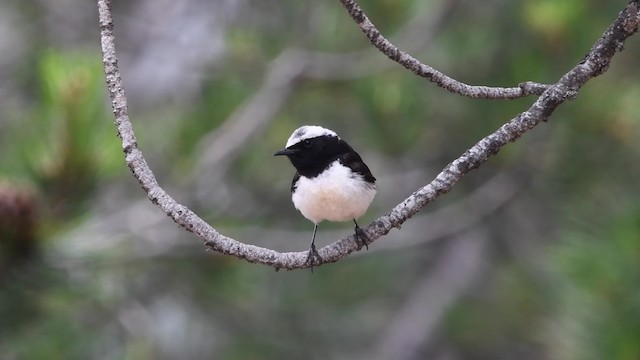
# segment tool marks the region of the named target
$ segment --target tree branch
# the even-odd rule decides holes
[[[349,14],[374,46],[389,58],[416,74],[453,93],[473,98],[490,99],[515,99],[532,95],[541,95],[550,85],[536,83],[534,82],[523,82],[517,87],[504,88],[500,87],[476,86],[466,84],[458,81],[427,65],[422,63],[412,56],[398,48],[383,36],[362,10],[355,0],[340,0],[343,5]]]
[[[465,174],[478,167],[508,143],[514,141],[541,122],[546,121],[560,104],[573,97],[588,80],[606,71],[614,54],[621,50],[626,39],[638,30],[640,17],[638,0],[632,0],[618,16],[582,61],[561,78],[557,83],[547,88],[529,109],[512,119],[496,131],[484,138],[443,169],[433,181],[415,192],[401,203],[363,229],[372,242],[389,232],[392,228],[399,227],[426,205],[449,191]],[[252,245],[244,244],[221,234],[185,206],[178,203],[161,188],[138,147],[132,125],[129,119],[126,98],[116,56],[110,0],[98,0],[101,40],[106,81],[115,117],[115,126],[121,139],[126,161],[132,172],[148,195],[149,199],[178,224],[200,238],[209,249],[225,254],[235,256],[251,262],[287,269],[306,268],[306,251],[282,253]],[[324,262],[334,262],[359,249],[353,235],[337,241],[319,250]],[[398,53],[397,58],[402,59],[402,54]]]

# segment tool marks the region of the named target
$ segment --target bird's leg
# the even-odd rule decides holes
[[[318,225],[314,223],[314,228],[313,232],[312,239],[307,258],[305,263],[309,263],[310,265],[311,272],[313,272],[314,263],[315,265],[316,263],[316,259],[319,266],[323,261],[316,249],[314,241],[315,241],[315,238]]]
[[[354,220],[355,228],[356,242],[360,250],[361,249],[363,245],[368,251],[368,243],[370,240],[369,238],[364,231],[360,228],[355,219]]]

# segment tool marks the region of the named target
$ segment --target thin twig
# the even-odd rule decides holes
[[[516,140],[539,123],[547,120],[558,106],[576,95],[578,91],[588,80],[605,72],[616,52],[621,50],[626,39],[638,30],[640,17],[638,0],[632,0],[594,45],[584,59],[541,95],[529,109],[512,119],[493,133],[484,138],[447,166],[442,171],[432,182],[415,192],[404,201],[363,229],[372,242],[389,232],[392,228],[399,227],[426,205],[449,191],[465,174],[478,167],[507,144]],[[209,249],[253,262],[286,269],[306,268],[306,252],[282,253],[276,251],[242,243],[221,234],[185,206],[178,203],[161,188],[139,149],[128,114],[126,98],[116,56],[110,0],[98,0],[103,58],[106,80],[115,118],[115,124],[121,139],[126,161],[132,172],[148,195],[149,199],[178,224],[199,237]],[[349,236],[318,250],[324,262],[334,262],[357,250],[358,246],[353,236]]]
[[[431,67],[431,66],[424,64],[409,54],[401,50],[384,37],[366,15],[355,0],[340,0],[349,14],[374,46],[392,60],[418,75],[453,93],[473,98],[490,99],[515,99],[532,95],[541,95],[550,85],[536,83],[534,82],[524,82],[515,87],[506,88],[502,87],[476,86],[466,84],[456,80]]]

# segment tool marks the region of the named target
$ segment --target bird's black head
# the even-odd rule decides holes
[[[328,167],[331,163],[347,152],[353,151],[351,147],[334,132],[319,126],[303,126],[295,131],[288,140],[286,148],[275,153],[274,156],[286,155],[301,175],[308,177],[315,177]]]

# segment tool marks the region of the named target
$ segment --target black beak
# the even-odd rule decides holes
[[[280,150],[273,154],[273,156],[280,156],[284,155],[288,156],[297,153],[297,150],[295,149],[289,149],[285,148],[285,149]]]

